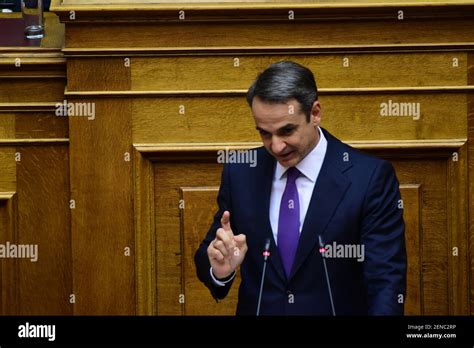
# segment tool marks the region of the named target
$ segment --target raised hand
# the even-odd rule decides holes
[[[225,211],[222,216],[221,221],[221,227],[216,232],[216,237],[210,244],[207,250],[208,255],[214,276],[218,279],[222,279],[228,277],[237,269],[242,262],[248,249],[245,234],[240,234],[234,237],[230,224],[230,211]]]

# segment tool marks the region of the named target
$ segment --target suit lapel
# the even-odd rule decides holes
[[[271,254],[268,260],[271,263],[282,280],[286,282],[286,276],[278,251],[273,235],[269,217],[270,198],[271,194],[272,182],[276,161],[263,147],[261,157],[259,160],[258,166],[260,170],[257,171],[256,187],[255,192],[258,192],[258,197],[256,197],[255,204],[256,216],[261,217],[258,221],[257,232],[257,241],[261,241],[261,246],[263,251],[264,242],[268,237],[271,241]]]
[[[351,182],[343,173],[346,170],[352,166],[349,162],[343,162],[344,150],[340,142],[326,131],[322,130],[328,142],[325,158],[316,182],[304,222],[297,249],[295,259],[290,277],[291,279],[314,249],[318,242],[318,236],[323,234],[328,223],[332,217]]]

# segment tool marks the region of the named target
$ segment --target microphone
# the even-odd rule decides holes
[[[327,286],[328,288],[329,296],[332,309],[333,316],[336,316],[332,293],[327,267],[325,257],[323,254],[325,250],[324,244],[320,235],[318,236],[319,240],[320,252],[323,260],[323,264],[325,272]]]
[[[269,252],[271,241],[268,237],[265,241],[264,249],[263,254],[264,258],[264,262],[260,287],[260,288],[257,307],[256,316],[259,316],[260,312],[260,307],[263,290],[264,281],[266,269],[267,260],[270,255],[270,250]]]

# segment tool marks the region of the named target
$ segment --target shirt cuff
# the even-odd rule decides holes
[[[228,283],[233,280],[236,274],[236,271],[234,271],[232,275],[228,277],[224,280],[217,280],[212,271],[212,267],[210,267],[210,274],[213,281],[215,285],[223,287],[224,286]]]

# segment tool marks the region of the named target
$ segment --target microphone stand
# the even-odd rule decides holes
[[[270,250],[270,240],[268,237],[265,241],[265,245],[263,253],[264,258],[264,262],[260,287],[260,288],[257,307],[256,316],[260,316],[260,312],[261,298],[262,298],[264,281],[266,269],[267,260],[270,255],[269,248]]]
[[[329,295],[332,311],[333,316],[336,316],[336,314],[333,299],[331,287],[329,278],[328,273],[325,256],[323,254],[325,250],[324,244],[322,240],[321,236],[318,236],[319,239],[320,251],[322,257],[325,274]]]

